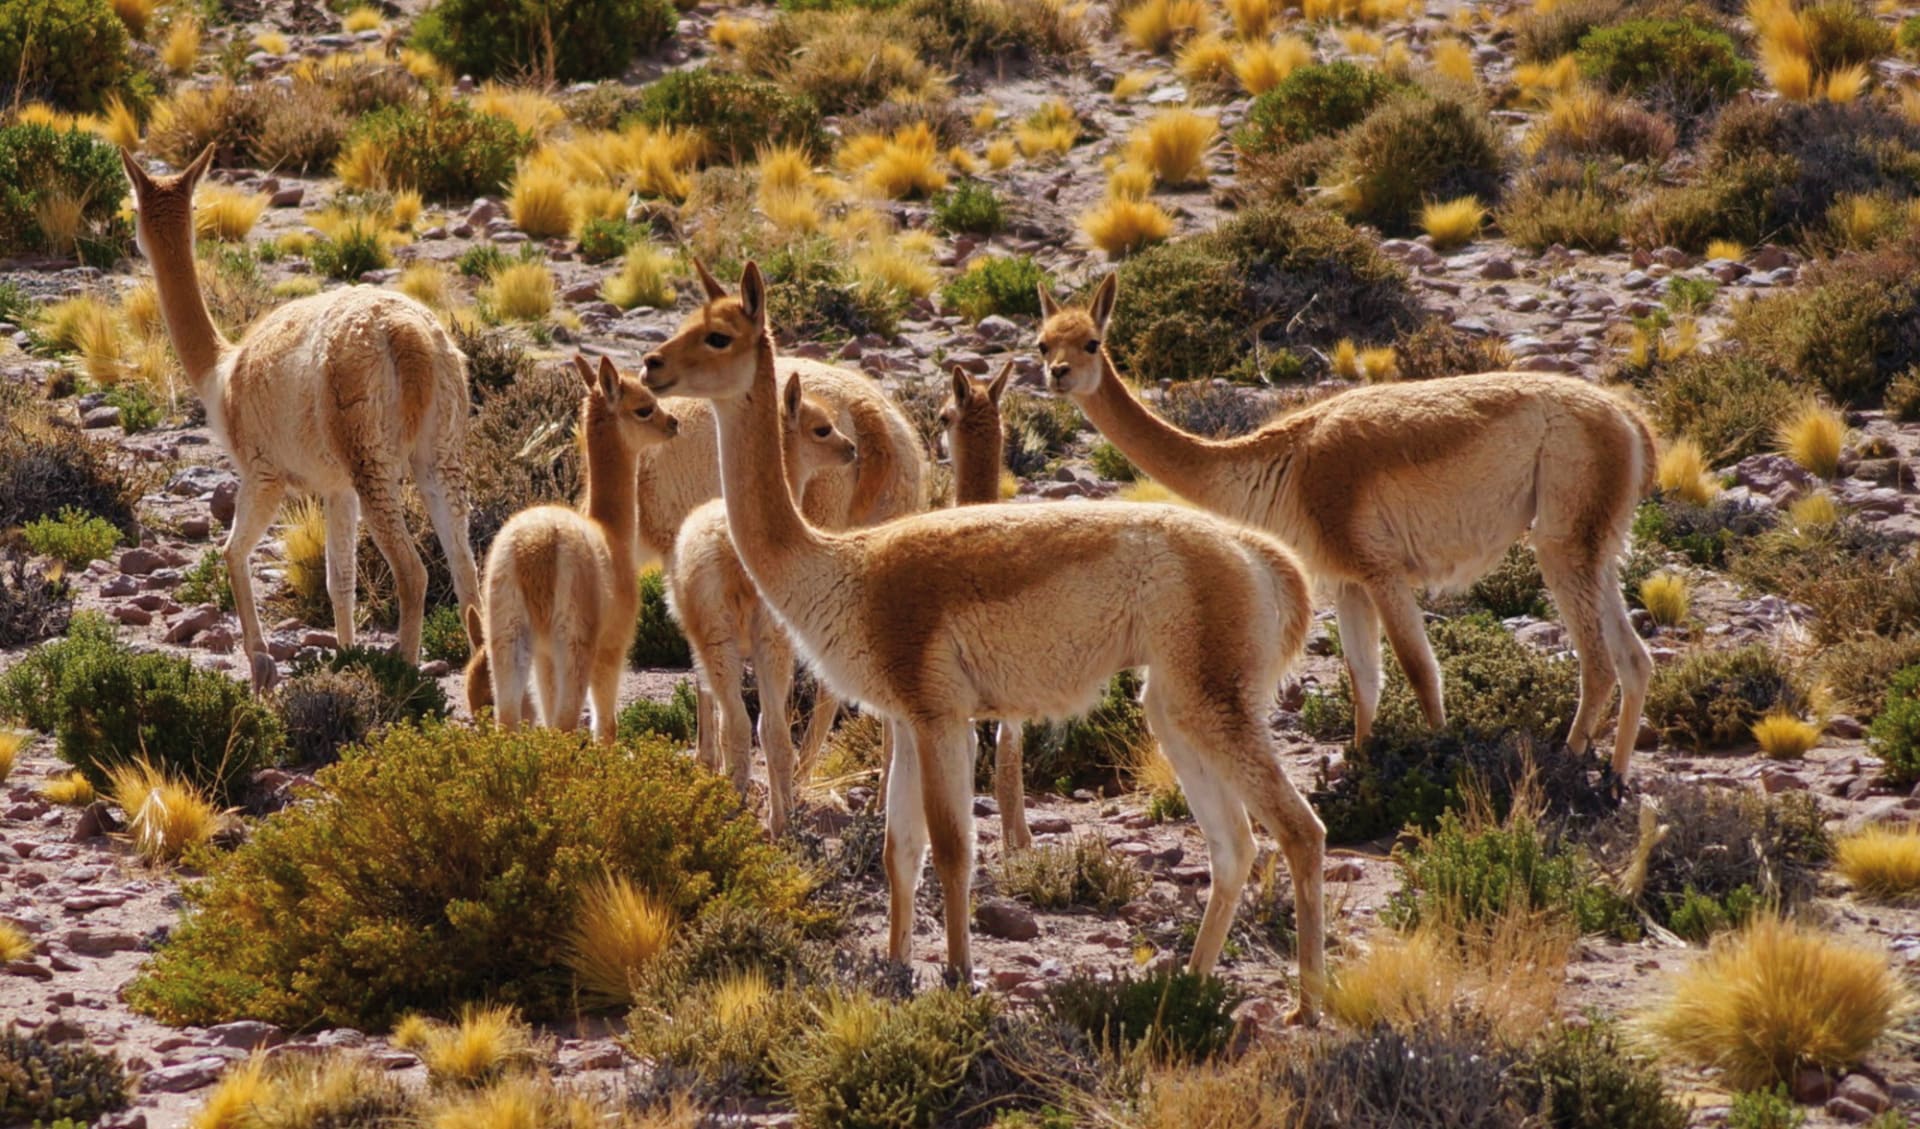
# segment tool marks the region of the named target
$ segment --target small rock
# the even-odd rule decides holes
[[[103,956],[118,952],[137,950],[140,946],[140,939],[132,933],[99,929],[80,928],[69,930],[64,937],[65,946],[76,954],[87,956]]]
[[[131,605],[122,604],[114,607],[110,612],[110,616],[122,625],[131,626],[148,626],[152,620],[152,613]]]
[[[367,1042],[366,1034],[351,1028],[337,1028],[321,1032],[314,1040],[315,1044],[324,1048],[336,1048],[351,1049],[363,1047]]]
[[[1488,258],[1482,265],[1479,271],[1480,278],[1490,280],[1510,280],[1518,277],[1518,272],[1511,260],[1503,256],[1494,255]]]
[[[1852,1073],[1843,1078],[1834,1094],[1835,1098],[1853,1103],[1874,1115],[1891,1107],[1892,1100],[1884,1087],[1872,1077],[1862,1073]]]
[[[167,561],[156,551],[142,547],[126,549],[118,561],[119,569],[123,574],[131,576],[145,576],[167,565]]]
[[[338,649],[338,639],[334,633],[322,631],[310,631],[303,634],[301,638],[301,646],[332,650]]]
[[[53,980],[54,973],[52,969],[29,960],[11,961],[0,967],[0,971],[9,975],[20,976],[41,981]]]
[[[1814,1067],[1802,1067],[1796,1072],[1792,1086],[1792,1094],[1794,1101],[1803,1104],[1817,1104],[1827,1100],[1834,1094],[1834,1081],[1826,1072]]]
[[[1356,881],[1364,877],[1364,868],[1357,861],[1349,859],[1341,859],[1328,864],[1324,871],[1325,881],[1348,882]]]
[[[1061,815],[1039,814],[1029,817],[1029,827],[1033,834],[1062,834],[1071,831],[1072,827],[1071,821]]]
[[[304,187],[296,184],[283,187],[270,196],[270,206],[280,208],[300,206],[304,198]]]
[[[1874,1112],[1846,1098],[1837,1096],[1826,1102],[1825,1110],[1829,1115],[1851,1124],[1860,1124],[1871,1120],[1874,1116]]]
[[[149,1072],[141,1079],[140,1088],[145,1092],[179,1093],[200,1089],[212,1083],[227,1068],[228,1060],[222,1057],[209,1056],[176,1066],[166,1067]]]
[[[1769,795],[1773,795],[1788,791],[1803,791],[1808,789],[1808,783],[1792,771],[1771,764],[1762,768],[1760,777],[1763,790]]]
[[[203,604],[187,610],[170,625],[164,640],[170,644],[181,645],[191,642],[193,638],[217,622],[221,614],[217,606],[210,604]]]
[[[89,430],[110,428],[121,425],[121,410],[118,406],[104,405],[87,411],[82,418],[82,427]]]
[[[1037,938],[1041,932],[1033,912],[1019,903],[1006,898],[993,898],[982,902],[975,910],[975,922],[981,932],[993,937],[1017,941],[1025,941]]]
[[[578,1057],[572,1063],[575,1069],[585,1071],[622,1069],[629,1061],[628,1057],[618,1045],[606,1043],[600,1043],[583,1048]]]
[[[40,1036],[49,1042],[55,1043],[84,1041],[88,1035],[84,1025],[63,1016],[56,1015],[41,1029]]]
[[[214,488],[210,502],[210,513],[213,519],[224,526],[230,526],[235,512],[238,484],[237,479],[222,483]]]
[[[284,1031],[274,1024],[253,1020],[243,1020],[216,1025],[207,1029],[206,1035],[214,1045],[252,1050],[279,1045],[286,1039]]]
[[[1839,714],[1828,719],[1825,729],[1828,734],[1841,739],[1857,739],[1865,735],[1865,727],[1859,720],[1849,715]]]
[[[110,833],[119,829],[119,823],[112,813],[111,806],[102,800],[95,800],[82,811],[70,836],[70,841],[79,842]]]

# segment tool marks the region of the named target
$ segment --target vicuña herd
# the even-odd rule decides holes
[[[1068,396],[1136,466],[1199,508],[1127,503],[1035,505],[1002,503],[1002,399],[1012,366],[984,385],[957,370],[940,422],[952,458],[955,508],[927,511],[928,454],[903,411],[861,373],[776,355],[761,272],[748,262],[735,295],[694,262],[707,299],[633,376],[578,356],[587,488],[577,508],[543,505],[516,514],[495,538],[480,582],[467,540],[465,360],[431,310],[394,292],[352,286],[282,305],[233,345],[212,324],[194,272],[192,199],[212,148],[174,177],[153,177],[124,155],[167,329],[215,433],[238,465],[242,483],[225,553],[255,687],[273,683],[247,562],[289,488],[325,499],[327,584],[342,645],[354,637],[354,545],[362,513],[397,579],[402,656],[418,659],[427,576],[402,518],[401,484],[410,471],[447,555],[475,654],[466,674],[468,703],[510,729],[526,718],[573,730],[588,703],[595,736],[612,741],[620,675],[637,616],[639,561],[657,554],[699,671],[698,756],[748,796],[752,734],[742,688],[749,662],[757,675],[772,832],[792,823],[795,781],[804,779],[844,699],[878,714],[886,724],[884,862],[891,892],[889,955],[909,958],[915,893],[929,849],[942,889],[949,964],[968,975],[975,721],[999,722],[995,784],[1008,848],[1028,846],[1019,727],[1086,712],[1114,672],[1145,667],[1144,713],[1208,842],[1212,884],[1190,965],[1203,972],[1215,964],[1254,860],[1253,819],[1275,835],[1293,876],[1300,943],[1300,1019],[1312,1020],[1323,977],[1323,826],[1282,769],[1268,721],[1279,680],[1301,651],[1311,620],[1311,583],[1333,602],[1352,685],[1356,741],[1367,738],[1379,703],[1383,628],[1430,725],[1444,724],[1443,688],[1414,591],[1470,583],[1527,535],[1580,658],[1583,690],[1567,743],[1577,753],[1599,738],[1616,681],[1622,691],[1610,771],[1624,779],[1649,681],[1650,658],[1629,620],[1616,575],[1633,508],[1651,487],[1655,437],[1633,406],[1578,378],[1506,372],[1348,390],[1287,414],[1242,439],[1204,440],[1156,417],[1118,375],[1103,342],[1118,292],[1108,276],[1085,307],[1060,307],[1043,288],[1039,347],[1050,389]],[[798,656],[822,687],[797,751],[786,710]]]

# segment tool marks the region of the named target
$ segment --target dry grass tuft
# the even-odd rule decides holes
[[[1871,79],[1871,71],[1865,63],[1856,63],[1833,70],[1822,82],[1821,93],[1825,100],[1835,103],[1848,103],[1856,100],[1868,89]]]
[[[1811,1067],[1837,1073],[1862,1061],[1907,1005],[1905,994],[1883,955],[1803,925],[1760,913],[1743,930],[1717,938],[1707,954],[1676,977],[1668,1001],[1646,1018],[1647,1031],[1675,1056],[1691,1065],[1720,1068],[1727,1084],[1743,1091],[1790,1081],[1800,1068]]]
[[[0,783],[4,783],[16,766],[20,751],[31,738],[31,734],[20,730],[0,729]]]
[[[1471,48],[1464,41],[1449,38],[1438,41],[1433,45],[1431,54],[1434,71],[1445,79],[1468,86],[1477,85],[1477,73]]]
[[[451,309],[453,294],[453,277],[441,263],[422,261],[407,266],[395,284],[400,292],[437,311]]]
[[[1782,424],[1777,435],[1781,450],[1802,467],[1822,478],[1832,478],[1837,472],[1846,434],[1845,420],[1838,412],[1815,403],[1808,403]]]
[[[988,142],[983,152],[983,156],[990,170],[999,171],[1010,166],[1019,153],[1016,140],[1007,138],[997,138]]]
[[[143,39],[150,24],[157,5],[157,0],[113,0],[112,6],[115,13],[125,26],[130,36],[136,39]]]
[[[924,122],[916,122],[895,132],[867,166],[863,182],[868,189],[891,199],[928,198],[944,189],[948,179],[940,164],[939,146],[930,126]]]
[[[668,278],[675,262],[671,255],[648,241],[642,240],[630,245],[622,261],[620,271],[603,283],[602,294],[606,300],[623,309],[647,306],[662,308],[671,306],[677,295]]]
[[[64,806],[80,807],[92,803],[96,798],[95,790],[85,776],[76,771],[65,776],[53,778],[41,789],[41,795],[50,802]]]
[[[554,287],[552,275],[542,262],[521,262],[505,267],[496,273],[480,295],[483,305],[494,318],[504,320],[540,321],[551,312],[554,301]]]
[[[259,49],[273,55],[286,55],[290,47],[290,42],[285,34],[275,31],[264,31],[255,35],[253,42]]]
[[[1684,576],[1673,572],[1659,572],[1647,577],[1640,585],[1639,594],[1642,605],[1656,624],[1663,626],[1675,626],[1685,621],[1690,609],[1690,585]]]
[[[189,1122],[189,1129],[252,1129],[275,1096],[271,1085],[265,1077],[266,1058],[256,1054],[227,1071]]]
[[[1062,99],[1055,98],[1046,103],[1015,127],[1015,137],[1020,153],[1031,159],[1060,155],[1068,152],[1079,139],[1081,126],[1078,119],[1069,105]],[[991,165],[991,146],[988,153]]]
[[[1220,136],[1216,117],[1181,108],[1172,108],[1160,112],[1137,128],[1130,137],[1127,150],[1129,163],[1151,170],[1159,184],[1174,187],[1205,183],[1207,176],[1206,159]]]
[[[74,196],[63,190],[48,191],[34,205],[35,221],[41,229],[47,247],[58,255],[71,256],[77,252],[79,237],[85,227],[85,200]]]
[[[139,123],[133,109],[124,102],[118,94],[109,97],[103,109],[97,131],[101,137],[110,143],[132,151],[138,149],[141,143]]]
[[[1232,82],[1235,51],[1232,44],[1222,36],[1210,32],[1189,38],[1176,52],[1174,64],[1176,72],[1196,89],[1210,92],[1229,88]]]
[[[1149,196],[1154,184],[1153,171],[1128,163],[1120,163],[1111,170],[1107,183],[1107,195],[1111,198],[1135,200],[1144,200]]]
[[[1658,489],[1664,494],[1698,505],[1707,505],[1719,491],[1719,484],[1711,475],[1704,452],[1698,442],[1690,438],[1680,438],[1671,442],[1660,454],[1656,474]]]
[[[175,20],[160,51],[162,65],[173,74],[183,76],[191,73],[196,62],[201,44],[202,30],[198,19],[190,14]]]
[[[384,20],[379,10],[371,6],[361,6],[348,11],[343,18],[343,29],[351,34],[371,30],[378,30],[384,26]]]
[[[612,1004],[632,1004],[635,977],[665,949],[675,927],[673,912],[622,876],[607,876],[586,891],[569,943],[566,961],[587,997]]]
[[[164,772],[143,759],[119,763],[108,769],[111,801],[126,813],[128,834],[140,855],[150,863],[174,862],[191,848],[208,841],[219,828],[221,815],[204,793],[186,780]]]
[[[1171,235],[1174,225],[1173,217],[1152,201],[1117,198],[1109,198],[1081,216],[1080,226],[1098,248],[1112,258],[1118,258],[1149,245],[1163,241]]]
[[[373,138],[363,137],[351,141],[342,149],[334,164],[334,172],[347,188],[363,191],[379,191],[388,188],[390,181],[389,167],[383,148]]]
[[[1124,73],[1115,79],[1110,93],[1115,102],[1128,102],[1145,92],[1154,84],[1158,77],[1157,72],[1142,70],[1132,70]]]
[[[1705,250],[1705,256],[1708,260],[1721,259],[1738,262],[1746,257],[1749,248],[1736,241],[1727,239],[1715,239],[1708,243]]]
[[[1154,53],[1164,53],[1190,36],[1206,32],[1213,24],[1212,14],[1205,0],[1141,0],[1122,12],[1121,25],[1127,39],[1138,49]]]
[[[1920,893],[1920,826],[1909,824],[1904,826],[1874,825],[1839,840],[1835,846],[1835,866],[1862,896],[1876,901],[1900,903],[1913,901]]]
[[[390,1041],[397,1048],[416,1052],[425,1047],[432,1037],[437,1025],[432,1019],[418,1013],[409,1013],[401,1018],[394,1026],[390,1034]]]
[[[1547,63],[1524,63],[1515,67],[1513,79],[1524,100],[1545,104],[1556,95],[1569,95],[1579,87],[1580,73],[1577,60],[1569,53]]]
[[[1423,206],[1420,218],[1421,226],[1437,250],[1447,250],[1466,245],[1478,236],[1486,215],[1486,210],[1475,196],[1466,196],[1443,202],[1431,202]]]
[[[563,172],[548,166],[529,164],[520,168],[508,190],[508,210],[516,226],[530,236],[537,238],[562,238],[573,232],[577,219],[571,181]]]
[[[326,527],[324,508],[315,498],[302,498],[289,508],[282,534],[284,552],[285,580],[303,609],[318,611],[329,607],[325,569]]]
[[[437,1084],[481,1085],[512,1070],[536,1061],[539,1051],[530,1030],[520,1022],[516,1011],[509,1006],[463,1006],[457,1025],[433,1024],[419,1050],[430,1080]]]
[[[1245,43],[1233,63],[1234,78],[1248,94],[1258,95],[1271,89],[1300,67],[1313,62],[1312,48],[1305,40],[1293,35],[1284,35],[1269,41]]]
[[[10,963],[30,959],[35,951],[35,947],[25,930],[12,921],[0,919],[0,963]]]
[[[222,184],[206,183],[197,190],[194,206],[194,221],[196,233],[202,237],[228,242],[244,241],[267,206],[270,198],[262,193],[247,193]]]
[[[1804,534],[1830,529],[1840,520],[1841,514],[1838,504],[1832,494],[1823,489],[1805,495],[1791,503],[1788,508],[1790,522],[1795,531]]]
[[[487,82],[471,97],[471,105],[476,111],[508,119],[522,132],[537,139],[545,137],[566,122],[566,113],[558,102],[542,91],[524,87],[513,87]]]
[[[1819,742],[1820,731],[1815,725],[1785,712],[1772,712],[1751,727],[1751,733],[1763,754],[1775,760],[1799,760]]]

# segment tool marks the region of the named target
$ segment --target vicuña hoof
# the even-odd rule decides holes
[[[250,660],[252,684],[255,694],[265,694],[274,687],[279,678],[277,666],[270,655],[262,652],[252,654]]]

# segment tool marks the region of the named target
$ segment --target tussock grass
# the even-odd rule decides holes
[[[1909,824],[1901,826],[1874,825],[1839,840],[1835,845],[1835,867],[1862,896],[1875,901],[1902,903],[1913,901],[1920,893],[1920,826]]]
[[[0,918],[0,963],[9,963],[28,959],[35,953],[35,948],[29,935],[17,923]]]
[[[1448,80],[1470,86],[1477,84],[1477,73],[1471,48],[1462,40],[1449,38],[1435,42],[1431,51],[1432,64],[1435,72]]]
[[[1796,760],[1801,758],[1818,743],[1820,735],[1818,727],[1787,712],[1771,712],[1751,727],[1753,737],[1764,755],[1777,760]]]
[[[554,299],[553,276],[542,262],[520,262],[506,267],[496,273],[489,284],[481,290],[480,298],[484,309],[493,318],[503,320],[538,321],[545,318],[552,310]]]
[[[1804,495],[1788,506],[1789,520],[1796,531],[1804,535],[1830,529],[1840,520],[1841,512],[1832,494],[1823,489]]]
[[[273,55],[284,55],[288,52],[290,44],[286,35],[276,31],[264,31],[255,35],[253,42],[259,49]]]
[[[189,1129],[251,1129],[274,1096],[272,1087],[265,1075],[266,1059],[257,1054],[228,1069],[189,1122]]]
[[[125,26],[130,36],[136,39],[144,39],[157,5],[157,0],[113,0],[112,6],[115,13]]]
[[[536,238],[559,238],[570,234],[576,225],[577,217],[571,182],[564,172],[549,166],[529,164],[522,167],[508,189],[507,206],[514,223],[519,229]]]
[[[1096,246],[1112,258],[1119,258],[1152,244],[1163,241],[1171,235],[1174,225],[1173,217],[1152,201],[1115,198],[1109,198],[1080,216],[1080,226]]]
[[[1466,196],[1443,202],[1431,202],[1423,206],[1420,217],[1421,228],[1428,235],[1437,250],[1447,250],[1463,246],[1478,236],[1486,215],[1486,210],[1475,196]]]
[[[940,274],[926,255],[912,249],[899,240],[887,239],[868,244],[853,254],[851,264],[855,277],[869,284],[891,289],[915,299],[930,295],[940,283]]]
[[[983,150],[983,157],[991,170],[999,171],[1009,167],[1019,153],[1016,140],[1007,138],[998,138],[990,141]]]
[[[540,1054],[531,1030],[521,1023],[517,1012],[509,1006],[463,1006],[455,1025],[432,1024],[418,1052],[434,1084],[483,1085],[515,1069],[535,1062]]]
[[[586,890],[568,946],[567,965],[574,973],[584,994],[594,1000],[616,1004],[632,1004],[636,977],[663,951],[673,935],[675,920],[672,911],[623,876],[608,876]]]
[[[77,253],[79,236],[86,229],[85,213],[86,201],[63,190],[54,190],[46,193],[34,204],[34,216],[48,248],[57,254],[71,256]]]
[[[395,285],[400,292],[437,311],[451,309],[453,293],[453,277],[441,263],[421,261],[409,265],[402,273]]]
[[[194,205],[194,221],[196,233],[201,237],[228,242],[244,241],[270,201],[264,193],[247,193],[221,184],[205,183],[197,190]]]
[[[1157,77],[1157,72],[1142,70],[1134,70],[1123,73],[1115,79],[1110,91],[1112,98],[1117,102],[1128,102],[1145,92],[1153,85]]]
[[[1685,577],[1675,572],[1659,572],[1647,577],[1640,585],[1639,594],[1642,605],[1656,624],[1663,626],[1676,626],[1685,621],[1690,609],[1691,589]]]
[[[472,95],[470,101],[475,110],[510,120],[521,132],[537,138],[544,138],[566,122],[566,114],[560,104],[543,91],[526,87],[507,86],[488,82]]]
[[[1540,104],[1548,103],[1554,96],[1570,94],[1579,87],[1580,73],[1577,61],[1573,55],[1567,53],[1548,63],[1522,63],[1515,67],[1513,79],[1524,100]]]
[[[1212,12],[1204,0],[1141,0],[1121,13],[1121,25],[1126,38],[1138,49],[1153,53],[1164,53],[1188,37],[1206,32],[1213,24]]]
[[[1739,242],[1728,239],[1715,239],[1708,243],[1705,250],[1706,259],[1724,259],[1737,262],[1745,258],[1749,249]]]
[[[1209,32],[1189,38],[1176,52],[1174,64],[1176,72],[1195,88],[1211,91],[1230,89],[1233,81],[1233,65],[1236,55],[1233,45],[1216,33]]]
[[[174,21],[160,50],[160,58],[164,67],[173,74],[183,76],[193,71],[201,46],[202,30],[198,17],[185,14]]]
[[[1300,67],[1313,62],[1312,48],[1305,40],[1293,35],[1283,35],[1270,40],[1243,44],[1233,63],[1234,78],[1248,94],[1259,95],[1273,88]]]
[[[117,94],[109,97],[103,108],[96,131],[101,137],[110,143],[132,151],[138,149],[141,143],[139,123],[135,112]]]
[[[1154,176],[1151,170],[1129,163],[1124,162],[1115,166],[1109,175],[1107,183],[1107,194],[1110,199],[1145,200],[1150,194],[1154,184]]]
[[[1837,472],[1846,434],[1846,423],[1838,412],[1815,403],[1808,403],[1782,424],[1776,437],[1781,451],[1802,467],[1822,478],[1832,478]]]
[[[1015,127],[1014,138],[1020,153],[1030,159],[1037,159],[1064,154],[1079,140],[1080,124],[1071,107],[1062,99],[1056,98],[1043,105]],[[992,151],[990,145],[988,157],[992,164]]]
[[[9,729],[0,729],[0,783],[4,783],[17,765],[19,755],[32,735],[24,731]]]
[[[304,498],[290,506],[282,533],[286,582],[304,613],[315,615],[324,614],[330,605],[326,584],[326,526],[324,509],[316,499]]]
[[[640,240],[629,246],[622,261],[620,271],[603,283],[602,294],[606,300],[623,309],[647,306],[662,308],[671,306],[677,295],[668,278],[674,262],[672,255],[646,240]]]
[[[1206,161],[1220,134],[1216,117],[1182,108],[1174,108],[1159,112],[1135,130],[1128,142],[1128,160],[1134,165],[1151,170],[1157,182],[1169,188],[1205,183],[1207,175]]]
[[[1274,28],[1280,17],[1285,6],[1273,0],[1226,0],[1224,7],[1231,22],[1235,36],[1246,41],[1254,41],[1266,38]]]
[[[381,29],[384,25],[384,20],[378,9],[370,6],[355,7],[343,16],[343,29],[351,33]]]
[[[948,178],[941,165],[938,143],[929,125],[924,122],[916,122],[895,132],[867,165],[862,181],[867,189],[891,199],[927,199],[946,188]]]
[[[1797,1069],[1812,1067],[1837,1073],[1863,1060],[1906,1007],[1904,992],[1882,955],[1805,925],[1762,914],[1740,931],[1717,938],[1706,955],[1675,977],[1668,1000],[1646,1018],[1647,1032],[1677,1058],[1692,1065],[1719,1068],[1730,1086],[1746,1091],[1792,1080]]]
[[[97,797],[92,785],[82,773],[75,771],[65,776],[53,778],[41,789],[41,795],[50,802],[64,806],[80,807],[92,803]]]
[[[1698,505],[1707,505],[1719,491],[1719,485],[1710,472],[1704,452],[1699,443],[1691,438],[1683,437],[1670,442],[1660,455],[1656,471],[1657,488],[1664,494]]]
[[[149,862],[159,864],[175,861],[191,848],[207,842],[219,828],[221,815],[204,793],[185,779],[165,772],[143,759],[119,763],[108,769],[111,801],[126,813],[128,835],[141,856]]]

